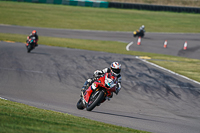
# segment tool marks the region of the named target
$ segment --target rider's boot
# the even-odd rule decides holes
[[[83,96],[85,92],[88,88],[95,80],[96,79],[91,79],[93,78],[86,80],[86,81],[83,86],[81,90],[82,91],[81,96],[82,98],[82,94]]]
[[[106,97],[104,98],[109,101],[111,101],[109,100],[113,97],[113,93],[112,93]]]

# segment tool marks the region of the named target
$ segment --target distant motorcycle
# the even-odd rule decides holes
[[[138,31],[140,30],[135,30],[137,31],[133,31],[133,36],[136,37],[144,37],[144,35],[145,31],[143,30]]]
[[[97,106],[98,106],[106,100],[108,99],[108,97],[112,96],[113,92],[115,92],[116,87],[117,83],[117,78],[111,75],[111,73],[106,73],[101,77],[99,78],[90,86],[88,88],[84,93],[82,91],[81,97],[77,104],[77,108],[81,110],[83,110],[85,107],[87,111],[91,111]],[[95,87],[96,89],[92,91],[91,92],[92,87]]]
[[[27,52],[30,53],[32,49],[33,50],[35,48],[36,44],[36,38],[35,37],[31,37],[31,38],[27,40],[26,49],[27,47]]]

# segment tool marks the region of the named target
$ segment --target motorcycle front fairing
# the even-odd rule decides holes
[[[98,87],[99,88],[104,86],[100,83],[96,81],[94,83],[93,82],[91,86],[89,86],[89,87],[85,92],[83,96],[85,102],[88,103],[91,95],[92,94],[94,89],[96,90],[94,91],[98,91]]]
[[[36,38],[34,37],[33,37],[29,38],[30,39],[26,38],[28,39],[27,42],[26,46],[28,46],[30,44],[31,45],[35,45],[36,41]]]
[[[133,32],[133,36],[136,37],[136,36],[141,37],[143,37],[145,32],[145,30],[137,30]]]
[[[107,73],[102,77],[98,79],[98,80],[93,83],[92,84],[85,92],[83,95],[84,100],[87,104],[89,101],[90,97],[94,90],[97,91],[99,91],[99,89],[103,89],[107,90],[105,92],[105,96],[107,95],[108,97],[112,95],[112,92],[115,92],[116,88],[116,86],[115,86],[116,84],[114,84],[110,86],[106,86],[105,80],[108,76],[109,77],[111,76]],[[116,80],[116,78],[114,77],[112,77],[112,80]]]
[[[84,100],[87,104],[89,101],[89,99],[93,91],[92,92],[91,85],[85,92],[83,95]]]

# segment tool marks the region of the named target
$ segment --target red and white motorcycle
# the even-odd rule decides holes
[[[93,82],[91,86],[89,86],[87,90],[84,93],[84,95],[82,91],[81,97],[77,104],[77,108],[81,110],[83,110],[85,107],[87,111],[92,111],[95,107],[100,105],[102,103],[107,99],[110,97],[112,97],[113,92],[115,92],[117,84],[117,77],[111,75],[113,74],[109,73],[105,73],[102,77],[98,78],[95,82]]]

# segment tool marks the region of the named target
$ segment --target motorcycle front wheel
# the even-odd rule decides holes
[[[31,45],[29,44],[27,47],[27,51],[29,54],[32,49]]]
[[[84,108],[83,101],[82,103],[82,98],[80,98],[80,99],[77,103],[77,108],[81,110],[85,109]]]
[[[86,107],[87,112],[88,111],[92,111],[99,103],[101,103],[104,98],[104,94],[103,91],[99,91],[95,92],[95,93],[91,95],[90,99]]]

